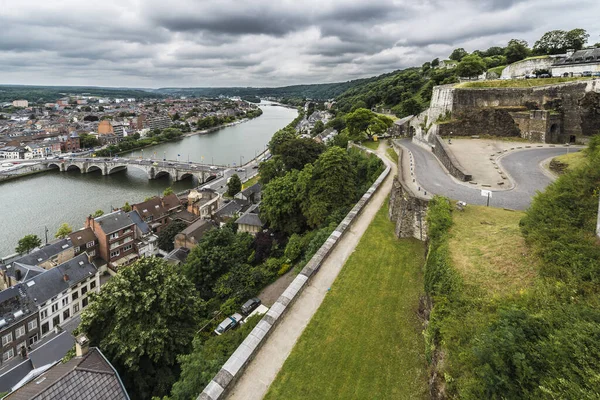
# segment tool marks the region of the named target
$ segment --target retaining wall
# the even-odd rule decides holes
[[[389,174],[391,169],[388,165],[377,179],[332,233],[326,241],[303,269],[290,284],[284,292],[223,366],[219,372],[204,389],[197,399],[202,400],[217,400],[224,399],[235,383],[242,375],[244,370],[268,338],[270,334],[302,292],[308,282],[318,271],[325,260],[367,204]],[[372,154],[377,154],[365,148],[350,144],[350,145]]]
[[[458,179],[462,181],[472,181],[472,175],[466,172],[447,145],[439,136],[435,135],[434,138],[434,143],[433,152],[450,173],[452,175]]]
[[[427,238],[427,233],[426,216],[428,208],[429,198],[421,193],[414,191],[406,181],[409,177],[407,171],[405,171],[407,163],[406,159],[407,155],[403,148],[394,144],[394,147],[398,154],[398,174],[393,181],[393,185],[390,196],[388,215],[389,219],[395,223],[395,235],[400,238],[408,238],[413,237],[424,242]]]

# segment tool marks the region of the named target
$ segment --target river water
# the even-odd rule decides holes
[[[36,234],[44,241],[44,230],[48,227],[48,240],[52,240],[61,223],[66,222],[76,229],[83,226],[86,216],[99,209],[108,212],[113,207],[120,207],[127,202],[131,204],[142,201],[147,197],[159,194],[170,185],[176,192],[193,187],[194,183],[191,179],[178,182],[172,182],[165,178],[150,181],[144,172],[135,168],[131,168],[125,172],[105,176],[95,173],[82,174],[77,171],[61,172],[53,171],[16,179],[0,184],[0,256],[6,256],[13,253],[19,239],[27,234]],[[174,142],[166,143],[144,149],[144,158],[156,157],[162,159],[164,155],[168,160],[181,160],[221,164],[246,163],[263,150],[273,134],[291,122],[298,115],[296,110],[274,106],[261,106],[263,114],[255,119],[203,135],[193,135]],[[143,153],[139,151],[125,156],[139,156]]]

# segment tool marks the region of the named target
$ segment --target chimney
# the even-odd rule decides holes
[[[566,53],[567,58],[570,58],[575,52],[575,50],[573,49],[568,49],[567,48]]]
[[[70,281],[69,280],[69,276],[66,274],[63,275],[63,280],[66,282]]]
[[[77,357],[81,357],[87,354],[89,349],[89,340],[86,335],[82,333],[75,338],[75,343],[76,355]]]

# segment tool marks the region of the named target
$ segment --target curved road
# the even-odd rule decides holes
[[[567,153],[565,148],[540,148],[516,151],[501,158],[499,163],[502,169],[507,172],[516,186],[510,190],[493,191],[489,206],[521,210],[528,209],[532,198],[538,191],[543,191],[553,180],[541,170],[540,163],[546,159]],[[430,193],[442,195],[452,199],[464,201],[469,204],[486,205],[487,198],[481,196],[481,189],[469,187],[454,180],[431,152],[414,143],[409,139],[396,141],[412,152],[414,158],[416,179],[421,186]]]

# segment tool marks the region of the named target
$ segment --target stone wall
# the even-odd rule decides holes
[[[550,71],[552,66],[556,62],[556,58],[546,57],[548,58],[536,58],[519,61],[512,64],[508,66],[502,71],[501,78],[504,79],[513,79],[517,77],[522,77],[528,74],[532,74],[535,70],[546,70]]]
[[[248,365],[268,338],[270,334],[302,292],[308,282],[319,270],[322,264],[368,203],[390,172],[391,168],[387,166],[377,179],[348,214],[299,274],[293,281],[261,320],[227,361],[218,373],[205,388],[197,400],[211,400],[224,399],[240,377]],[[371,150],[360,147],[364,151],[374,154]]]
[[[465,110],[459,113],[455,113],[450,121],[439,124],[438,133],[439,136],[461,136],[486,135],[502,137],[519,137],[521,133],[519,127],[511,116],[511,112],[524,111],[525,107],[507,107],[505,108],[485,108]]]
[[[388,215],[389,219],[395,223],[395,233],[398,238],[408,238],[413,237],[424,242],[427,238],[427,232],[426,217],[429,200],[418,192],[414,192],[404,181],[403,174],[403,168],[405,153],[401,147],[395,146],[398,156],[398,174],[394,180],[390,196]]]
[[[453,176],[462,181],[472,181],[472,175],[467,172],[462,166],[448,147],[448,146],[438,135],[434,135],[434,141],[433,152],[440,161]]]

